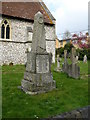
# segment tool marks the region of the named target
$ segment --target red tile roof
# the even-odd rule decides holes
[[[55,19],[50,12],[43,2],[2,2],[2,12],[0,9],[0,14],[5,15],[7,15],[13,17],[21,18],[29,20],[34,20],[34,16],[39,10],[44,16],[44,21],[45,23],[54,24],[53,21],[54,19],[55,21]]]

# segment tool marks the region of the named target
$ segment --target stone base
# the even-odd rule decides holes
[[[56,83],[53,79],[52,75],[49,73],[45,73],[41,74],[37,73],[38,74],[26,72],[25,71],[24,78],[21,83],[21,87],[24,92],[31,95],[35,94],[44,93],[52,90],[56,88]]]
[[[53,70],[57,72],[62,72],[62,69],[61,68],[57,68]]]
[[[65,62],[62,66],[62,71],[66,73],[68,73],[68,66],[69,68],[68,62],[66,65]]]
[[[77,79],[80,77],[80,68],[81,67],[77,66],[77,64],[73,64],[69,65],[68,69],[68,73],[69,77],[71,77]]]
[[[70,64],[72,65],[65,64],[67,65],[63,64],[62,69],[62,71],[68,74],[68,76],[73,78],[78,79],[80,76],[80,68],[81,67],[77,66],[77,64]]]
[[[55,87],[56,89],[56,84],[54,80],[53,82],[53,78],[51,72],[51,56],[50,54],[46,52],[42,53],[37,53],[29,52],[27,55],[26,71],[24,74],[24,78],[21,83],[21,87],[23,91],[24,91],[28,94],[37,94],[47,92],[53,90]]]

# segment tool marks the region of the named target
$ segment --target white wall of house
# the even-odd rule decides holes
[[[26,55],[27,48],[30,52],[31,48],[32,40],[32,35],[33,33],[29,30],[32,29],[33,31],[33,23],[31,22],[27,22],[23,20],[14,19],[8,18],[2,17],[4,18],[0,18],[1,19],[0,21],[5,20],[3,19],[7,19],[9,22],[11,29],[11,38],[9,39],[2,39],[0,38],[0,55],[2,56],[0,60],[0,65],[5,64],[9,64],[11,62],[15,64],[25,64],[25,63],[27,59],[27,53]],[[45,25],[46,44],[46,48],[47,52],[51,52],[53,56],[52,58],[52,62],[55,62],[55,35],[56,37],[55,32],[55,27],[53,26]],[[0,32],[0,36],[1,36],[1,31]],[[1,26],[1,22],[0,24]],[[1,30],[1,27],[0,29]]]

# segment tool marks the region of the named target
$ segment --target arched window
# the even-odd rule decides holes
[[[4,39],[10,39],[10,26],[8,21],[7,20],[3,20],[1,27],[1,38]]]
[[[10,39],[10,29],[9,25],[7,25],[6,30],[6,39]]]
[[[1,38],[4,38],[5,30],[5,28],[4,23],[1,27]]]

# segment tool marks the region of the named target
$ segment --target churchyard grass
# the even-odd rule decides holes
[[[56,64],[52,64],[52,67],[53,79],[56,80],[56,89],[50,92],[37,95],[33,96],[26,94],[19,89],[17,87],[21,85],[21,81],[23,78],[25,69],[24,65],[8,66],[3,66],[2,69],[2,102],[3,100],[2,108],[2,112],[3,118],[44,118],[57,115],[58,114],[60,114],[64,112],[68,112],[75,109],[83,107],[88,105],[88,75],[87,77],[88,71],[88,64],[86,64],[81,61],[78,64],[80,65],[81,73],[80,77],[82,77],[78,80],[76,80],[74,79],[69,77],[64,73],[55,72],[54,70],[56,66]],[[63,63],[63,60],[62,61]]]

